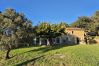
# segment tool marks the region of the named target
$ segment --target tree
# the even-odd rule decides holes
[[[89,27],[93,21],[92,20],[91,18],[84,16],[80,17],[78,17],[78,20],[72,24],[71,23],[71,27],[76,27],[83,28],[87,30],[89,29]]]
[[[92,25],[91,23],[90,31],[93,31],[97,33],[98,36],[99,34],[99,11],[96,11],[92,17],[91,17],[93,21]]]
[[[61,35],[63,34],[61,33],[65,33],[64,30],[65,27],[63,27],[63,24],[59,23],[61,24],[52,24],[45,22],[40,23],[38,26],[37,26],[35,30],[37,30],[35,32],[37,37],[38,36],[43,38],[47,38],[49,44],[46,45],[52,45],[53,44],[52,39],[53,38],[57,37]]]
[[[24,40],[22,41],[29,43],[23,39],[28,38],[29,41],[30,36],[31,36],[33,31],[32,30],[32,25],[31,21],[26,18],[25,17],[22,13],[19,13],[17,12],[13,9],[6,9],[4,12],[0,13],[0,28],[1,30],[0,35],[1,33],[0,44],[2,48],[3,46],[3,50],[7,50],[5,58],[7,59],[11,58],[9,56],[9,54],[12,48],[13,49],[15,46],[15,45],[19,44],[15,42],[18,40]]]
[[[71,27],[65,22],[60,22],[59,25],[64,28]]]

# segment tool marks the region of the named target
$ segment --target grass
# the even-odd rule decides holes
[[[44,46],[34,47],[24,48],[16,49],[11,51],[10,55],[12,58],[8,60],[4,60],[2,57],[4,54],[5,53],[0,51],[0,66],[99,66],[99,45],[76,45],[74,46],[58,46],[50,47],[50,46],[48,47]]]

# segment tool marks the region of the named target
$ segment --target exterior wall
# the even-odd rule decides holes
[[[78,37],[81,42],[84,42],[84,38],[86,36],[84,36],[85,34],[84,30],[80,28],[68,28],[64,31],[67,33],[76,37]]]
[[[59,37],[53,38],[53,44],[78,44],[77,38],[78,40],[79,38],[79,42],[83,44],[84,40],[84,37],[85,33],[83,29],[79,28],[66,28],[65,32],[68,34],[60,36]],[[35,44],[43,45],[41,44],[46,45],[47,45],[48,41],[47,39],[39,38],[35,38],[34,41]]]
[[[56,44],[77,44],[77,41],[75,36],[69,35],[63,35],[61,36],[60,36],[56,38],[52,39],[54,40],[53,43]]]
[[[68,41],[67,39],[67,44],[77,44],[77,42],[76,37],[71,35],[67,35]]]

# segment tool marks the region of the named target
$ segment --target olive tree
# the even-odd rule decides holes
[[[24,42],[28,42],[24,40],[24,38],[28,38],[29,41],[29,37],[32,36],[32,22],[25,17],[24,14],[16,12],[14,9],[6,9],[5,11],[0,13],[0,44],[2,48],[3,46],[3,50],[7,50],[5,58],[7,59],[11,58],[9,56],[9,54],[11,50],[12,48],[13,50],[13,46],[14,48],[16,44],[19,44],[15,42],[18,40],[19,38],[19,40],[23,40]]]

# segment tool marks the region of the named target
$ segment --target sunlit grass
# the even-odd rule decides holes
[[[46,47],[47,46],[36,47],[24,48],[12,50],[10,54],[12,58],[8,60],[3,60],[5,59],[1,58],[2,55],[3,57],[4,52],[0,52],[0,62],[0,66],[99,66],[99,45],[76,45],[74,46],[58,46],[50,47],[52,46]]]

